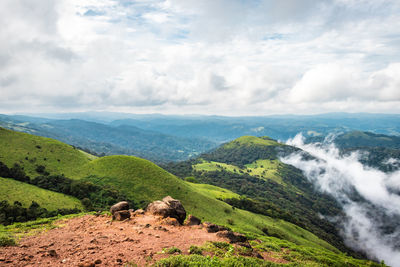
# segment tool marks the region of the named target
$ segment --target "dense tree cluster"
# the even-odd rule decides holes
[[[38,176],[31,180],[31,184],[38,186],[38,187],[65,194],[73,196],[81,200],[82,204],[84,205],[87,210],[102,210],[106,209],[111,205],[118,201],[127,200],[125,196],[116,190],[98,185],[84,179],[82,180],[74,180],[64,176],[60,175],[51,175],[49,176]],[[133,200],[129,202],[133,204]]]
[[[20,202],[16,201],[11,205],[8,201],[4,200],[0,202],[0,224],[6,225],[11,224],[15,222],[23,222],[31,220],[34,220],[38,218],[43,218],[57,216],[58,214],[63,215],[71,214],[80,212],[80,210],[76,208],[74,209],[67,209],[63,208],[52,211],[48,211],[44,208],[34,201],[32,201],[31,205],[27,208],[23,207]]]
[[[225,200],[232,206],[265,215],[286,220],[310,231],[344,251],[349,251],[339,236],[334,223],[328,221],[322,218],[321,214],[325,216],[339,217],[343,214],[337,202],[330,196],[317,192],[312,183],[308,181],[301,171],[291,165],[280,164],[277,171],[278,176],[283,180],[282,184],[276,182],[271,179],[261,179],[248,173],[236,173],[221,169],[217,171],[195,171],[192,166],[198,161],[192,160],[187,162],[173,163],[164,166],[167,170],[183,178],[190,176],[195,177],[197,181],[222,187],[244,196],[242,199],[233,199]],[[201,156],[204,160],[227,163],[241,167],[260,159],[276,159],[280,156],[299,150],[296,148],[282,145],[276,146],[268,146],[249,144],[230,144],[227,146],[223,146],[207,154]],[[304,153],[305,158],[311,156]]]
[[[277,153],[276,146],[255,146],[257,145],[249,146],[241,146],[233,146],[229,148],[221,147],[207,154],[203,154],[201,157],[205,159],[205,160],[221,162],[235,165],[241,168],[243,168],[245,164],[251,163],[259,159],[268,159],[272,160],[277,159]]]
[[[76,197],[81,201],[86,210],[106,210],[111,205],[119,201],[126,200],[130,202],[132,207],[135,207],[135,203],[122,194],[117,190],[96,184],[90,181],[84,179],[76,180],[60,175],[51,175],[46,171],[45,166],[39,165],[35,169],[41,175],[31,179],[25,173],[22,167],[15,163],[12,168],[7,168],[9,167],[0,161],[0,177],[10,178],[37,186],[44,189]],[[54,216],[58,214],[62,214],[60,215],[82,212],[78,209],[67,209],[61,208],[55,211],[48,211],[44,208],[40,207],[37,203],[33,201],[31,206],[27,208],[22,207],[21,203],[17,201],[11,205],[7,201],[3,201],[0,208],[0,223],[7,224],[15,222],[20,222],[40,218]]]
[[[12,168],[10,168],[2,162],[0,162],[0,177],[3,177],[12,178],[19,181],[24,182],[28,182],[30,181],[30,177],[26,175],[23,169],[19,164],[15,163]]]

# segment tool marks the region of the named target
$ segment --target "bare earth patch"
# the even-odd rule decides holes
[[[140,266],[152,263],[162,258],[171,255],[159,253],[165,248],[174,247],[180,248],[183,254],[188,254],[188,250],[191,245],[202,245],[207,241],[228,241],[223,238],[217,237],[215,233],[209,233],[201,226],[180,226],[162,225],[160,218],[156,216],[146,214],[133,217],[129,220],[120,222],[116,221],[111,222],[111,217],[103,215],[99,216],[89,215],[64,221],[65,226],[34,236],[26,237],[19,242],[19,246],[13,247],[0,247],[0,266],[94,266],[93,264],[100,266],[108,266],[123,265],[127,263],[135,263]]]

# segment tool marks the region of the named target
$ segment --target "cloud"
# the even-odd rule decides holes
[[[315,184],[316,188],[333,196],[341,204],[346,215],[346,219],[343,224],[342,233],[346,241],[351,247],[366,252],[371,258],[382,260],[392,266],[399,266],[400,258],[399,248],[400,228],[399,220],[400,216],[400,197],[397,193],[399,188],[400,171],[385,173],[362,165],[359,161],[361,155],[356,152],[349,155],[340,155],[339,151],[332,143],[314,144],[304,144],[302,135],[297,135],[294,139],[288,140],[287,144],[298,147],[314,156],[315,160],[304,160],[301,154],[294,154],[281,159],[284,163],[290,164],[302,170],[306,177]]]
[[[139,111],[175,113],[214,113],[230,115],[264,115],[270,113],[310,113],[334,111],[400,112],[399,81],[400,5],[395,1],[384,0],[374,1],[296,1],[292,0],[278,1],[263,0],[259,1],[219,0],[215,1],[169,0],[135,1],[99,0],[46,0],[32,5],[31,1],[5,0],[0,2],[0,21],[7,26],[0,29],[0,88],[2,112],[41,111],[43,107],[56,111],[95,109],[131,112]]]

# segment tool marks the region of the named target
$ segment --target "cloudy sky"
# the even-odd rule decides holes
[[[62,112],[100,110],[139,113],[254,115],[285,113],[305,114],[338,111],[400,113],[400,0],[154,0],[0,0],[0,113],[37,112]]]

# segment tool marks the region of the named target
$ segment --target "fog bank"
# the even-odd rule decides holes
[[[341,204],[346,215],[345,220],[341,223],[342,229],[341,233],[349,246],[366,253],[371,258],[381,260],[392,266],[400,266],[400,171],[387,173],[365,166],[359,160],[361,155],[358,151],[347,155],[340,155],[339,151],[329,139],[322,143],[304,144],[304,137],[300,134],[286,142],[290,145],[295,146],[312,155],[314,159],[305,159],[301,153],[295,153],[281,159],[284,163],[292,165],[302,170],[306,177],[315,184],[316,188],[333,196]],[[390,160],[387,164],[391,164]]]

